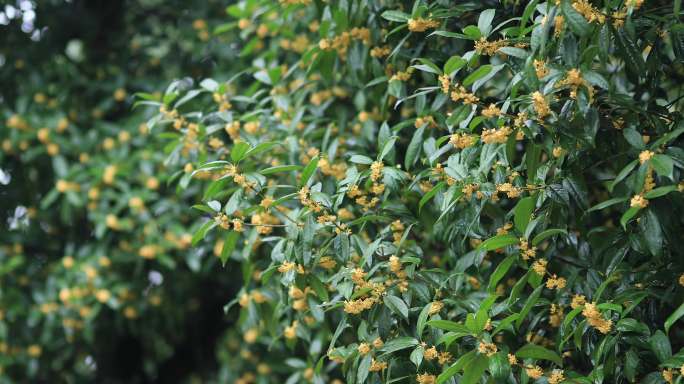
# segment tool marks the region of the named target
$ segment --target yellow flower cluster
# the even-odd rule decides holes
[[[477,41],[475,43],[475,50],[478,54],[492,56],[501,48],[509,45],[508,41],[504,39],[501,39],[493,41],[487,41],[486,37],[482,37]]]
[[[543,259],[539,259],[534,262],[532,266],[533,271],[537,274],[541,276],[545,275],[548,262],[547,260]]]
[[[496,189],[497,193],[504,193],[508,196],[507,197],[512,199],[515,198],[519,197],[522,192],[522,190],[518,187],[514,186],[510,183],[505,183],[496,185]],[[493,195],[492,198],[493,200],[497,199],[496,195]]]
[[[401,239],[403,235],[403,231],[405,230],[405,227],[403,223],[398,219],[391,223],[390,228],[392,230],[394,243],[398,244]],[[392,259],[389,260],[392,261]]]
[[[479,353],[484,354],[490,357],[497,353],[498,349],[496,345],[494,343],[480,342],[478,346],[478,351]]]
[[[407,276],[405,270],[404,272],[402,264],[398,256],[392,255],[389,260],[389,268],[392,273],[394,273],[398,280],[398,289],[402,292],[408,291],[408,281],[406,281]]]
[[[549,70],[546,66],[546,62],[542,60],[539,60],[535,59],[533,63],[534,65],[536,75],[538,79],[541,79],[545,77],[549,74]]]
[[[353,39],[362,41],[365,44],[370,44],[370,30],[367,28],[359,28],[355,27],[349,31],[345,31],[338,35],[332,38],[325,38],[320,40],[318,45],[321,50],[333,50],[337,51],[339,57],[344,60],[350,44]]]
[[[527,374],[531,379],[536,380],[542,377],[544,373],[543,370],[540,366],[536,365],[534,366],[529,366],[525,368]]]
[[[401,81],[403,82],[408,81],[411,77],[411,76],[415,69],[412,67],[410,67],[405,70],[407,71],[399,71],[395,73],[395,74],[391,76],[390,81],[395,80]]]
[[[502,112],[500,108],[499,108],[494,104],[489,104],[489,106],[483,109],[481,113],[482,116],[486,118],[493,118],[498,117],[502,115]]]
[[[602,333],[606,334],[611,331],[612,325],[612,320],[605,319],[601,313],[598,309],[595,303],[586,303],[582,312],[582,315],[586,318],[588,323]]]
[[[438,81],[439,79],[441,89],[444,94],[448,94],[450,89],[451,82],[450,78],[447,74],[443,74],[439,76]]]
[[[391,52],[391,47],[386,45],[387,46],[377,47],[373,47],[370,51],[370,53],[371,57],[378,58],[382,58],[389,55]]]
[[[436,376],[431,374],[425,373],[417,375],[416,379],[418,384],[435,384],[436,382]]]
[[[539,91],[535,91],[532,95],[533,107],[538,118],[542,120],[549,115],[551,111],[548,103],[544,97]]]
[[[566,279],[562,277],[558,277],[554,274],[548,279],[546,283],[546,287],[550,289],[555,289],[559,290],[565,288],[566,284]]]
[[[487,144],[502,144],[507,142],[509,136],[512,132],[511,128],[506,126],[497,129],[491,128],[493,129],[484,129],[481,135],[481,141]]]
[[[639,160],[640,164],[643,164],[649,160],[654,156],[654,152],[653,152],[649,150],[643,150],[639,155]]]
[[[433,301],[431,304],[429,311],[428,309],[428,314],[431,316],[436,314],[440,312],[444,306],[443,302],[439,301]]]
[[[428,128],[433,128],[437,127],[437,124],[433,116],[429,115],[425,116],[416,118],[414,125],[416,128],[420,128],[422,126],[426,124]]]
[[[633,196],[630,202],[630,207],[634,207],[642,209],[647,207],[649,203],[647,199],[641,194],[638,194]]]
[[[472,146],[477,142],[477,137],[475,136],[464,133],[455,133],[450,136],[449,143],[453,145],[456,148],[460,149],[464,149]]]
[[[549,321],[550,325],[553,327],[558,328],[561,324],[564,313],[563,314],[563,309],[559,306],[555,304],[552,304],[550,308]]]
[[[453,90],[450,96],[453,101],[457,102],[461,100],[465,105],[475,104],[479,102],[479,98],[473,94],[469,92],[463,86],[459,86],[454,90]]]
[[[385,362],[380,362],[372,358],[371,363],[371,365],[369,369],[370,372],[378,372],[387,369],[389,363]]]
[[[429,29],[436,28],[440,24],[438,20],[422,18],[418,18],[414,19],[412,18],[408,20],[408,29],[413,32],[423,32]]]
[[[590,22],[597,22],[601,24],[605,23],[605,16],[597,9],[587,0],[573,0],[572,7],[586,19]]]
[[[371,171],[370,176],[371,180],[374,182],[378,181],[382,176],[384,165],[381,161],[376,161],[372,163],[370,167]]]
[[[347,301],[344,302],[344,312],[351,314],[358,314],[362,312],[371,308],[378,300],[372,297],[368,297],[370,298],[365,298]]]
[[[259,234],[266,235],[272,233],[273,227],[280,224],[280,222],[277,217],[267,212],[256,212],[251,217],[251,224],[256,226],[256,229]]]
[[[282,273],[286,273],[292,270],[299,269],[303,267],[297,265],[296,263],[288,261],[284,261],[278,268],[278,272]]]
[[[593,99],[594,90],[592,86],[584,79],[582,77],[580,70],[576,69],[571,69],[566,73],[566,77],[554,85],[557,87],[569,86],[570,90],[570,97],[575,100],[577,96],[577,91],[582,85],[586,88],[589,95],[589,100]]]
[[[559,37],[563,29],[565,21],[564,16],[560,15],[558,15],[554,17],[554,35],[555,37]]]

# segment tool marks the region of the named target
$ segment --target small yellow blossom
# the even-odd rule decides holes
[[[549,105],[543,95],[538,90],[532,94],[533,107],[538,118],[543,119],[548,116],[551,112]]]
[[[435,28],[439,26],[439,20],[434,20],[422,18],[418,18],[414,19],[413,18],[408,20],[408,27],[411,32],[423,32],[429,29]]]
[[[539,259],[534,262],[532,266],[533,271],[537,274],[541,276],[543,276],[546,272],[546,268],[548,263],[547,260],[543,259]]]
[[[507,356],[508,361],[510,365],[517,365],[517,359],[515,355],[509,353]]]
[[[562,370],[554,369],[548,379],[549,384],[558,384],[562,383],[565,379]]]
[[[639,194],[635,195],[634,195],[630,202],[630,207],[642,208],[646,208],[650,202],[646,199],[645,199],[643,195]]]
[[[439,313],[444,306],[443,302],[439,301],[435,301],[431,303],[430,308],[428,311],[429,316],[430,315],[433,315]]]
[[[419,374],[416,379],[418,384],[435,384],[436,382],[436,377],[437,376],[426,373],[422,373],[424,374]]]
[[[649,150],[643,150],[639,155],[639,160],[640,164],[643,164],[649,160],[654,156],[654,152],[653,152]]]
[[[486,354],[488,356],[493,356],[498,350],[497,346],[496,345],[492,343],[480,342],[478,346],[478,352],[482,354]]]
[[[543,372],[542,368],[536,365],[535,366],[531,366],[526,368],[526,372],[529,377],[534,380],[538,379],[543,376]]]

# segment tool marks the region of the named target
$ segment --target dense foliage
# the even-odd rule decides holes
[[[232,79],[205,79],[196,87],[172,87],[161,102],[148,101],[161,111],[148,125],[178,137],[176,150],[194,161],[194,169],[180,187],[203,185],[195,208],[207,214],[193,241],[211,247],[218,242],[228,275],[242,274],[243,288],[236,300],[246,355],[257,354],[253,365],[242,365],[241,382],[273,379],[275,370],[290,382],[441,382],[480,383],[485,377],[497,382],[674,382],[684,361],[682,329],[682,250],[677,247],[682,231],[681,132],[682,24],[677,23],[678,2],[564,0],[543,3],[350,1],[323,3],[304,1],[244,1],[227,9],[241,31],[242,55],[252,57],[251,65]]]
[[[122,98],[111,85],[101,107],[117,116],[91,114],[82,123],[48,102],[61,90],[59,80],[43,101],[27,84],[6,113],[2,160],[31,172],[13,172],[8,201],[30,207],[28,227],[14,217],[15,229],[3,234],[0,335],[9,340],[0,364],[16,378],[45,376],[64,369],[64,380],[95,375],[113,356],[98,359],[96,368],[82,357],[103,350],[96,329],[124,324],[145,340],[145,370],[154,378],[186,321],[219,288],[226,320],[216,346],[215,382],[414,383],[671,383],[684,381],[684,253],[679,247],[684,222],[681,76],[684,72],[684,25],[679,22],[680,1],[632,0],[472,1],[375,1],[245,0],[230,4],[212,32],[219,43],[213,47],[205,21],[197,21],[178,34],[192,40],[190,56],[208,65],[197,70],[172,48],[148,77],[133,62],[118,80],[136,82]],[[73,105],[91,105],[95,98],[82,92],[93,84],[86,80],[63,98],[78,97]],[[153,90],[168,77],[180,77],[158,94]],[[117,104],[135,90],[135,107]],[[144,39],[152,56],[159,43],[152,37]],[[131,21],[129,39],[144,29]],[[69,61],[46,64],[63,70]],[[34,87],[45,87],[46,78],[37,78]]]

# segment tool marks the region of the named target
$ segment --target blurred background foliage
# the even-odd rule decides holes
[[[0,9],[0,218],[0,382],[176,382],[217,369],[214,349],[219,334],[228,324],[221,307],[234,296],[238,282],[220,277],[212,255],[190,250],[190,213],[183,200],[188,193],[177,195],[163,153],[164,139],[150,135],[145,123],[152,111],[133,108],[134,93],[162,91],[171,79],[182,77],[203,78],[222,68],[226,74],[236,54],[228,33],[216,39],[213,28],[225,21],[225,1],[132,1],[22,1],[7,1]]]

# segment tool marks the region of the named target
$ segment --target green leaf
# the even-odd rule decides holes
[[[412,337],[399,337],[386,342],[380,350],[383,354],[387,354],[392,353],[397,351],[415,346],[419,344],[418,340]]]
[[[357,372],[357,383],[363,383],[366,379],[370,373],[369,369],[371,365],[372,361],[372,357],[370,353],[363,356],[359,364]]]
[[[449,331],[457,332],[461,332],[471,334],[470,330],[463,324],[448,320],[431,320],[426,323],[431,327]]]
[[[627,197],[616,197],[618,198],[613,198],[602,202],[590,208],[587,212],[590,212],[604,209],[610,206],[624,202],[629,200],[629,198]]]
[[[640,208],[638,207],[632,207],[625,211],[620,220],[621,226],[622,224],[623,229],[626,229],[626,226],[629,221],[639,212]]]
[[[421,312],[418,317],[416,329],[417,331],[418,338],[422,338],[422,334],[426,324],[427,319],[429,315],[429,312],[432,306],[431,302],[426,305],[425,306]]]
[[[373,160],[369,157],[364,155],[360,155],[357,154],[350,157],[350,162],[358,164],[369,165],[373,163]]]
[[[195,232],[192,238],[191,242],[193,246],[198,244],[198,242],[202,240],[207,234],[207,233],[217,225],[215,221],[213,220],[208,220]]]
[[[329,299],[329,295],[326,287],[315,274],[309,274],[309,280],[310,286],[315,290],[316,294],[323,302],[327,302]]]
[[[280,165],[282,166],[277,166],[266,168],[262,170],[259,171],[260,174],[265,175],[269,175],[282,172],[296,171],[302,169],[302,166],[298,165]]]
[[[199,205],[193,205],[192,208],[196,209],[203,212],[214,215],[217,212],[208,206],[201,204],[197,204]]]
[[[488,9],[481,12],[478,19],[478,28],[484,36],[490,35],[489,34],[492,29],[492,22],[494,18],[495,14],[495,9]]]
[[[479,354],[464,367],[464,373],[459,383],[462,384],[472,384],[479,383],[489,365],[489,361],[486,355]]]
[[[616,325],[616,329],[621,332],[633,332],[640,333],[646,335],[650,335],[650,331],[647,325],[632,318],[625,318],[618,321]]]
[[[507,234],[501,234],[488,239],[481,243],[478,247],[478,249],[487,251],[499,249],[507,246],[519,243],[519,239],[513,235]]]
[[[451,76],[457,71],[462,68],[466,63],[467,65],[467,61],[460,56],[451,56],[447,61],[444,66],[444,72],[446,75]]]
[[[381,14],[381,17],[385,19],[390,21],[401,22],[406,22],[409,20],[410,16],[409,14],[399,11],[393,10],[387,10]]]
[[[468,86],[472,84],[477,80],[483,77],[489,73],[492,70],[493,66],[489,64],[487,64],[480,67],[465,78],[463,82],[463,86]]]
[[[512,47],[502,47],[498,49],[498,52],[503,53],[507,55],[523,59],[525,59],[530,56],[530,52],[526,50],[520,48]]]
[[[646,68],[641,51],[636,45],[634,41],[628,36],[624,28],[618,28],[614,30],[615,39],[618,50],[621,53],[621,57],[625,60],[626,66],[626,70],[632,72],[637,76],[642,76],[646,73]]]
[[[455,375],[460,371],[473,360],[477,357],[475,350],[473,350],[463,355],[455,362],[450,367],[445,370],[437,377],[436,384],[442,384]]]
[[[492,337],[493,336],[502,331],[506,329],[514,322],[519,318],[519,314],[515,313],[515,314],[510,315],[505,318],[501,321],[499,323],[492,333]]]
[[[300,186],[305,186],[313,174],[316,169],[319,160],[319,156],[316,156],[307,164],[302,173],[300,182]]]
[[[538,345],[529,343],[531,344],[527,344],[518,350],[515,354],[516,356],[524,359],[528,358],[540,360],[546,360],[551,361],[559,365],[562,365],[562,360],[560,356],[555,352]]]
[[[665,177],[673,179],[673,170],[674,166],[673,161],[669,156],[660,154],[656,154],[649,160],[654,169],[661,177]]]
[[[511,366],[508,361],[507,356],[503,352],[499,352],[491,356],[489,360],[489,370],[495,380],[501,380],[505,381],[509,376],[511,372]]]
[[[660,224],[658,217],[654,211],[650,209],[646,209],[642,217],[639,221],[639,227],[645,241],[646,246],[652,256],[658,256],[662,251],[664,241],[663,236],[663,230]]]
[[[524,233],[527,226],[530,220],[535,207],[536,197],[531,196],[519,200],[517,204],[514,209],[514,223],[516,228],[520,233]]]
[[[414,349],[411,353],[409,357],[409,359],[416,367],[417,368],[419,367],[423,359],[424,353],[424,347],[419,345],[419,346]]]
[[[252,148],[248,150],[244,157],[245,158],[256,155],[263,152],[267,151],[279,143],[275,142],[265,142],[259,144]]]
[[[220,259],[224,267],[225,265],[236,246],[237,242],[239,238],[239,233],[234,231],[229,231],[226,235],[224,239],[224,243],[221,252]]]
[[[472,92],[476,92],[481,86],[485,84],[500,71],[507,66],[505,65],[507,64],[501,64],[499,65],[493,66],[490,72],[489,70],[487,74],[480,78],[475,81],[472,86]],[[471,123],[470,129],[474,128]]]
[[[488,292],[494,292],[496,288],[497,283],[504,277],[510,268],[517,259],[518,255],[510,255],[498,264],[495,270],[490,277],[488,285]]]
[[[250,145],[246,142],[237,142],[233,147],[230,152],[230,154],[232,161],[236,163],[243,159],[250,148]]]
[[[591,26],[584,17],[573,8],[569,0],[563,0],[561,3],[561,11],[564,16],[567,23],[574,33],[580,36],[586,36],[590,32]]]
[[[516,328],[519,329],[528,314],[532,308],[537,302],[544,286],[545,285],[539,285],[533,292],[529,297],[520,313],[520,317],[516,321]]]
[[[536,246],[537,245],[547,238],[555,235],[562,234],[567,235],[567,231],[562,229],[548,229],[544,231],[543,231],[533,238],[532,243],[532,245]]]
[[[386,295],[383,300],[386,306],[393,312],[401,316],[405,319],[408,319],[408,308],[404,301],[400,298],[396,296],[392,295]]]
[[[651,348],[659,362],[663,362],[672,356],[672,351],[669,339],[662,331],[658,330],[653,334],[649,340],[649,344]]]
[[[473,40],[477,40],[481,38],[482,34],[480,30],[477,26],[471,25],[464,27],[463,29],[464,35],[461,35],[469,39]]]
[[[423,140],[423,135],[425,130],[425,126],[421,126],[415,131],[406,151],[406,154],[404,162],[405,169],[408,171],[415,163],[419,156],[420,152],[422,148]]]
[[[665,195],[671,192],[677,191],[678,187],[675,185],[668,185],[670,186],[665,186],[656,188],[644,194],[644,197],[648,199],[652,199],[660,197]]]
[[[378,157],[378,161],[382,161],[385,156],[394,148],[394,145],[397,139],[396,135],[392,137],[387,141],[383,147],[382,151]]]
[[[441,75],[442,73],[441,69],[433,62],[430,60],[426,58],[420,58],[416,59],[421,62],[423,64],[421,65],[413,65],[413,67],[420,70],[438,75]]]
[[[448,347],[455,341],[461,338],[472,335],[470,331],[466,332],[448,332],[442,336],[438,339],[437,344],[438,345],[444,344],[446,348],[450,348]]]
[[[441,181],[431,189],[431,190],[424,194],[419,202],[419,212],[421,211],[423,206],[433,198],[436,194],[438,192],[444,187],[445,183],[444,181]]]
[[[683,303],[665,320],[664,327],[666,332],[669,332],[669,330],[673,324],[683,316],[684,316],[684,303]]]

